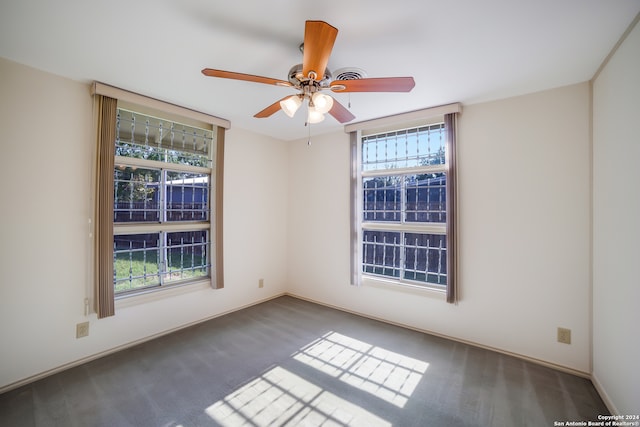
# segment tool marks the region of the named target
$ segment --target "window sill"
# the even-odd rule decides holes
[[[446,288],[438,288],[430,286],[416,285],[409,283],[392,280],[371,276],[362,276],[362,285],[394,290],[397,291],[434,297],[440,299],[446,300]]]
[[[211,285],[211,279],[207,278],[207,279],[186,284],[170,286],[163,288],[156,288],[132,294],[117,296],[115,298],[115,305],[116,309],[138,305],[183,294],[190,292],[199,291],[209,289],[213,289]]]

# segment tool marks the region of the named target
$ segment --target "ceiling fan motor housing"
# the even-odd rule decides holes
[[[296,87],[300,87],[301,82],[305,80],[303,74],[303,64],[296,64],[289,70],[288,77],[289,82]],[[330,70],[326,67],[324,76],[321,80],[317,80],[321,87],[328,87],[332,79],[332,74]]]

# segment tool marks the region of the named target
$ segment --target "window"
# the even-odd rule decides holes
[[[455,301],[454,282],[454,209],[455,203],[454,135],[455,125],[452,114],[447,114],[410,127],[374,132],[363,130],[352,133],[352,166],[354,242],[353,248],[354,284],[360,284],[363,280],[373,280],[447,291],[447,299],[451,302]]]
[[[211,277],[210,200],[212,176],[212,147],[215,143],[213,131],[186,125],[118,108],[116,124],[115,152],[113,177],[114,181],[114,248],[113,253],[115,294],[120,295],[158,287],[192,282],[196,280]]]
[[[92,86],[97,134],[97,143],[94,251],[95,307],[98,318],[115,315],[115,296],[127,296],[194,283],[209,283],[214,288],[223,288],[222,227],[222,200],[224,145],[225,130],[231,125],[228,121],[96,82]]]

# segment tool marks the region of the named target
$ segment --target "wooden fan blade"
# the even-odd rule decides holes
[[[269,117],[281,109],[280,102],[290,97],[292,95],[289,95],[277,101],[256,114],[253,116],[256,118],[265,118]]]
[[[336,100],[334,99],[332,108],[330,109],[328,113],[341,123],[349,122],[355,118],[355,116],[341,104]]]
[[[336,28],[322,21],[306,21],[305,28],[303,55],[303,73],[304,77],[309,77],[309,72],[314,72],[316,75],[315,79],[319,81],[324,77],[325,70],[338,32]]]
[[[266,84],[290,87],[293,86],[290,82],[282,80],[271,78],[253,75],[234,72],[206,68],[201,71],[206,76],[240,80],[261,83]]]
[[[332,82],[330,86],[333,91],[338,92],[408,92],[412,90],[415,85],[414,77],[392,77],[388,78],[371,78],[348,80],[340,80]],[[340,88],[344,85],[344,89]]]

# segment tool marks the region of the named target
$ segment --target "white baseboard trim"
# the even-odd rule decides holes
[[[619,412],[606,391],[601,383],[598,379],[594,372],[591,376],[591,380],[596,390],[602,399],[610,413],[613,415],[620,415],[621,413]]]
[[[285,293],[281,293],[247,304],[201,319],[161,332],[100,352],[59,366],[28,377],[0,387],[0,394],[10,391],[55,374],[66,370],[103,357],[134,346],[195,325],[262,303],[285,295]]]
[[[457,342],[492,351],[544,366],[566,373],[578,376],[587,379],[591,379],[591,374],[586,372],[521,354],[512,352],[470,341],[454,337],[428,330],[415,327],[362,313],[342,307],[336,306],[288,292],[285,292],[286,295],[303,300],[352,314],[400,327]]]

